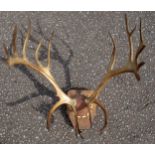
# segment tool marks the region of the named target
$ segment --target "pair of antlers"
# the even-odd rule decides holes
[[[50,128],[51,118],[52,115],[56,109],[62,105],[68,105],[73,110],[76,123],[76,129],[75,127],[76,134],[80,134],[80,131],[77,118],[76,100],[71,98],[64,93],[57,83],[53,76],[51,72],[51,56],[50,56],[52,44],[51,46],[51,39],[49,42],[48,47],[47,66],[44,66],[39,60],[39,51],[42,45],[42,42],[40,41],[36,48],[35,53],[35,59],[36,63],[35,64],[30,62],[27,57],[27,53],[29,40],[31,32],[31,24],[29,23],[28,31],[26,33],[22,52],[22,56],[19,56],[18,53],[16,46],[17,32],[17,26],[15,26],[13,33],[12,46],[13,48],[11,54],[9,54],[8,50],[5,44],[3,44],[3,48],[6,56],[6,61],[10,67],[11,66],[12,66],[20,64],[27,66],[27,67],[32,69],[39,73],[47,79],[51,84],[54,88],[56,93],[56,96],[59,97],[59,101],[50,109],[48,113],[47,124],[47,128]],[[142,62],[138,63],[137,59],[140,54],[145,47],[143,40],[142,32],[141,19],[140,20],[140,24],[139,28],[140,38],[139,45],[136,51],[134,52],[132,39],[132,35],[136,29],[136,25],[131,31],[129,29],[127,15],[125,15],[125,23],[129,46],[129,53],[128,62],[123,67],[115,69],[114,68],[116,57],[116,49],[115,42],[110,33],[110,35],[112,42],[113,46],[112,53],[109,66],[107,72],[104,76],[99,84],[93,93],[90,97],[86,99],[86,103],[89,104],[94,102],[95,103],[99,106],[97,100],[101,92],[105,87],[111,78],[124,73],[128,73],[129,72],[134,74],[137,80],[140,80],[140,76],[138,72],[140,68],[144,65],[144,62]],[[105,120],[105,124],[107,124],[107,120]],[[105,113],[105,109],[101,109],[104,111]]]

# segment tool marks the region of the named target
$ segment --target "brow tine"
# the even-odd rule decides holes
[[[53,113],[62,105],[66,104],[61,101],[57,101],[59,102],[55,103],[53,107],[49,110],[47,120],[47,129],[50,129],[50,126]]]
[[[104,125],[100,130],[101,134],[103,130],[107,127],[108,121],[108,114],[106,108],[100,103],[101,102],[97,100],[96,99],[94,103],[98,105],[101,109],[104,115]]]

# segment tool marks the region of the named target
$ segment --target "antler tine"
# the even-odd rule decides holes
[[[66,104],[64,103],[60,100],[61,101],[59,101],[53,105],[53,107],[49,110],[47,120],[47,129],[49,130],[50,129],[50,125],[53,114],[60,106]]]
[[[51,51],[52,43],[51,42],[54,36],[54,30],[51,35],[51,37],[48,44],[48,57],[47,61],[48,65],[47,63],[47,67],[50,71],[51,65]]]
[[[13,30],[12,37],[12,42],[13,52],[9,54],[8,50],[4,42],[3,45],[3,51],[5,55],[7,62],[10,63],[8,61],[10,56],[11,57],[10,55],[12,55],[12,57],[18,57],[17,49],[16,45],[17,35],[17,25],[15,25]]]
[[[101,109],[104,115],[104,126],[100,129],[100,133],[102,133],[103,130],[107,127],[108,121],[108,113],[104,105],[103,106],[99,100],[95,100],[95,102],[94,103],[98,105]]]
[[[12,44],[13,48],[13,56],[17,57],[18,56],[16,44],[17,36],[17,25],[15,25],[13,32]]]
[[[134,53],[133,48],[132,38],[131,37],[136,28],[136,24],[135,27],[130,31],[129,32],[129,27],[127,15],[125,13],[125,23],[127,35],[129,44],[129,61],[133,60],[134,58],[134,54],[133,51]]]
[[[38,65],[44,68],[48,68],[46,69],[50,71],[51,66],[50,68],[51,64],[51,45],[52,47],[51,41],[54,33],[53,31],[51,39],[49,41],[48,46],[47,59],[47,67],[43,67],[44,66],[40,63],[39,58],[39,51],[42,45],[42,41],[40,41],[38,45],[36,50],[35,55],[36,62]]]
[[[26,54],[28,46],[29,39],[31,32],[31,21],[29,18],[28,31],[24,34],[27,34],[24,36],[26,36],[23,47],[23,52],[22,50],[23,54],[23,58],[26,59]]]
[[[40,41],[35,52],[35,58],[37,65],[43,68],[43,65],[40,63],[39,58],[39,53],[42,43],[42,41]]]
[[[47,63],[47,67],[50,71],[51,61],[51,48],[52,44],[51,46],[51,40],[49,40],[48,49],[48,56],[47,61],[48,65]]]
[[[109,33],[111,40],[112,40],[113,48],[110,61],[108,70],[112,70],[114,67],[114,66],[116,59],[116,49],[115,42],[111,34],[112,33]]]
[[[142,51],[145,47],[143,40],[142,30],[142,26],[141,19],[140,17],[140,24],[139,29],[140,37],[140,41],[139,46],[136,53],[135,59],[137,60],[138,57]]]

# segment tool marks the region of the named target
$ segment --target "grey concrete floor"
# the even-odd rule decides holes
[[[100,96],[101,100],[105,103],[109,114],[108,126],[100,136],[97,129],[101,127],[103,123],[103,117],[100,110],[97,111],[97,116],[94,122],[92,129],[84,130],[82,134],[86,139],[75,138],[75,134],[66,117],[64,108],[61,108],[54,113],[54,121],[49,132],[46,128],[46,118],[47,112],[52,105],[54,92],[49,82],[39,75],[32,71],[21,66],[9,68],[3,61],[0,61],[0,143],[155,143],[155,88],[155,12],[127,12],[130,24],[130,28],[137,24],[137,30],[133,36],[135,49],[138,45],[139,37],[138,29],[140,16],[142,19],[142,29],[146,46],[139,59],[145,61],[146,65],[140,70],[141,81],[137,82],[135,78],[132,74],[125,74],[112,79]],[[58,83],[64,90],[71,87],[84,87],[92,89],[96,88],[106,71],[110,57],[112,46],[108,33],[110,31],[115,37],[117,44],[117,58],[116,67],[120,67],[126,62],[128,54],[128,45],[124,21],[124,12],[0,12],[0,56],[3,57],[2,48],[3,41],[10,47],[13,24],[17,23],[19,30],[17,44],[19,52],[22,49],[21,45],[24,32],[28,24],[28,17],[32,22],[32,36],[39,40],[42,38],[46,47],[52,31],[56,32],[53,40],[52,57],[52,72]],[[28,57],[33,61],[35,42],[31,39],[29,47]],[[46,63],[46,48],[42,48],[41,55],[41,59]]]

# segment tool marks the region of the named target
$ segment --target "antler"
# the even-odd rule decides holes
[[[42,42],[40,41],[36,49],[35,54],[35,59],[36,63],[34,64],[29,61],[26,54],[27,54],[28,44],[31,31],[31,22],[29,22],[29,25],[24,42],[22,53],[22,56],[19,56],[17,50],[16,46],[17,32],[17,26],[14,27],[13,34],[12,45],[13,49],[10,55],[9,52],[5,44],[3,44],[3,49],[6,57],[6,61],[9,66],[12,66],[20,64],[32,69],[39,73],[47,79],[51,84],[54,88],[56,92],[56,94],[59,98],[59,101],[56,103],[54,105],[50,110],[48,113],[47,126],[48,130],[50,128],[51,118],[52,115],[57,108],[64,104],[69,106],[73,109],[76,122],[76,126],[75,131],[76,129],[76,134],[80,132],[77,120],[77,112],[75,106],[76,105],[75,100],[73,100],[68,96],[64,93],[58,85],[56,81],[50,71],[50,66],[51,60],[50,56],[51,44],[51,40],[49,41],[48,48],[48,53],[47,62],[48,62],[47,66],[43,66],[43,65],[39,60],[39,51],[42,45]]]
[[[12,43],[13,50],[10,56],[9,53],[7,49],[5,44],[3,44],[3,48],[5,53],[7,57],[7,60],[6,60],[9,66],[12,66],[20,64],[24,65],[38,72],[42,75],[51,83],[54,88],[56,92],[58,97],[60,97],[60,100],[62,100],[66,102],[70,101],[70,99],[60,88],[56,82],[53,76],[50,72],[50,55],[51,45],[51,41],[49,41],[48,50],[48,62],[47,66],[43,66],[40,62],[38,56],[39,58],[39,51],[42,45],[41,40],[37,47],[35,53],[35,58],[36,64],[31,63],[28,59],[26,55],[28,46],[29,39],[31,31],[31,24],[29,21],[29,25],[28,32],[27,31],[25,39],[22,52],[22,57],[18,56],[18,53],[16,47],[17,30],[17,26],[16,25],[13,32],[13,36]]]
[[[140,39],[138,48],[134,54],[134,52],[132,39],[132,35],[134,32],[136,28],[136,25],[130,32],[129,29],[127,15],[125,15],[125,23],[126,29],[129,45],[129,56],[128,61],[126,65],[120,68],[116,69],[114,69],[115,62],[116,58],[116,49],[115,42],[110,33],[110,36],[112,41],[113,47],[111,58],[108,69],[106,74],[101,81],[101,82],[96,89],[92,95],[89,99],[89,103],[95,101],[101,92],[105,87],[110,80],[112,78],[116,76],[125,73],[129,73],[127,72],[133,73],[138,81],[140,80],[140,76],[138,72],[140,68],[144,65],[144,62],[142,62],[138,63],[137,61],[138,57],[142,51],[145,47],[143,40],[141,24],[141,18],[140,21],[140,28],[139,26]]]

